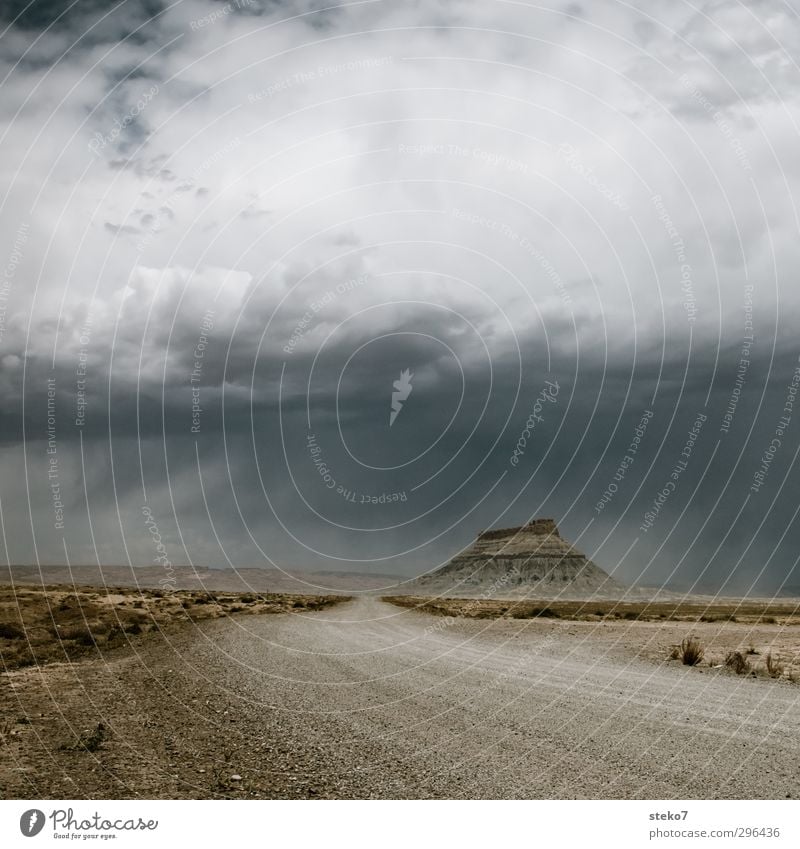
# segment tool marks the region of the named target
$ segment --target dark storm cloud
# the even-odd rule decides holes
[[[791,109],[797,105],[797,27],[784,4],[708,4],[701,10],[564,6],[564,12],[471,3],[363,4],[320,10],[323,4],[193,3],[97,5],[34,4],[3,38],[6,187],[0,257],[15,257],[0,306],[2,504],[10,558],[114,562],[150,562],[154,556],[140,513],[149,504],[174,562],[366,569],[410,575],[435,567],[486,527],[554,514],[568,537],[624,580],[766,592],[796,584],[794,500],[800,408],[773,448],[797,365],[797,220],[791,188],[799,177]],[[404,371],[412,375],[397,417],[392,394]],[[57,481],[66,519],[56,528],[52,481]],[[632,461],[624,461],[644,416],[647,424]],[[743,372],[742,347],[753,337]]]
[[[58,21],[64,25],[75,21],[76,16],[88,16],[95,15],[109,5],[105,0],[89,0],[85,2],[77,2],[73,0],[19,0],[9,0],[3,6],[0,15],[4,21],[24,29],[38,30],[45,29]]]

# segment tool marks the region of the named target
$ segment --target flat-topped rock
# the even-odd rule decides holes
[[[541,517],[519,527],[485,530],[480,532],[474,543],[433,574],[418,579],[416,590],[456,596],[507,597],[549,597],[558,596],[568,598],[605,595],[618,596],[624,588],[561,536],[555,520]]]
[[[535,519],[522,526],[510,528],[486,530],[479,533],[477,538],[478,540],[491,539],[497,539],[511,536],[515,536],[524,533],[527,535],[551,535],[560,536],[555,520],[551,519]]]

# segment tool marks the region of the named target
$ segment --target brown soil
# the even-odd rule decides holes
[[[105,652],[125,646],[147,634],[175,628],[183,624],[238,614],[265,614],[307,609],[318,610],[347,599],[343,596],[288,595],[264,593],[220,593],[147,589],[80,587],[51,585],[42,587],[18,586],[0,586],[0,670],[67,661],[89,656],[102,656]]]

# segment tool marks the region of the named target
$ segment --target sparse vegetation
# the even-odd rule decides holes
[[[779,678],[783,676],[785,669],[785,667],[778,656],[774,656],[769,651],[765,657],[765,663],[768,675],[773,678]]]
[[[0,586],[0,671],[79,658],[125,646],[131,640],[185,622],[216,618],[236,613],[279,613],[296,607],[318,610],[344,600],[346,596],[313,596],[265,593],[258,596],[250,593],[223,596],[218,599],[206,592],[178,591],[167,593],[161,590],[86,587],[78,588],[54,585],[48,587]]]
[[[684,665],[695,666],[700,663],[704,655],[704,650],[698,639],[693,636],[688,636],[682,642],[680,648],[680,659]]]
[[[4,623],[0,623],[0,638],[8,639],[10,640],[23,639],[25,635],[24,631],[18,626],[12,623],[2,622]]]
[[[793,601],[764,602],[744,600],[715,603],[624,601],[593,599],[588,601],[549,599],[545,601],[472,598],[436,598],[413,596],[389,596],[383,600],[401,607],[445,618],[529,620],[531,625],[539,621],[544,629],[554,618],[564,622],[583,622],[584,634],[599,633],[600,629],[628,628],[634,640],[640,626],[647,629],[639,655],[653,661],[661,661],[665,657],[688,665],[714,669],[728,669],[740,675],[750,674],[764,679],[780,666],[782,670],[772,676],[788,682],[800,682],[800,629],[789,627],[800,625],[800,605]],[[759,646],[773,643],[770,667],[761,662]],[[686,631],[675,622],[697,621],[691,637],[684,638]],[[653,640],[653,633],[658,633],[661,639]]]
[[[436,615],[487,619],[508,616],[516,618],[557,617],[563,619],[595,621],[595,617],[606,619],[623,619],[631,621],[662,621],[749,624],[777,624],[779,620],[785,625],[800,624],[800,606],[790,602],[753,602],[745,600],[738,602],[722,602],[711,605],[698,602],[636,601],[594,600],[590,601],[568,600],[521,600],[509,606],[509,599],[455,598],[434,598],[415,596],[386,596],[383,600],[401,607],[408,607]],[[535,614],[536,608],[549,610],[551,614]]]
[[[545,618],[560,618],[558,613],[549,607],[532,607],[528,605],[521,605],[514,608],[511,614],[513,618],[518,619]]]
[[[98,750],[107,740],[111,738],[111,731],[101,722],[93,729],[89,729],[81,733],[76,741],[62,744],[61,750],[66,751],[84,751],[94,752]]]
[[[738,675],[747,674],[751,669],[750,663],[742,652],[738,651],[731,651],[726,655],[725,662],[726,667],[730,668]]]

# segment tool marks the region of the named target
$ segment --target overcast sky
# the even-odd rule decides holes
[[[0,230],[0,491],[5,557],[9,562],[150,564],[157,555],[144,511],[156,523],[171,563],[374,571],[410,576],[438,567],[486,527],[516,525],[536,516],[555,516],[564,534],[619,580],[728,592],[800,590],[798,505],[800,242],[798,236],[800,11],[795,1],[685,3],[363,2],[48,2],[13,0],[0,27],[2,226]]]

